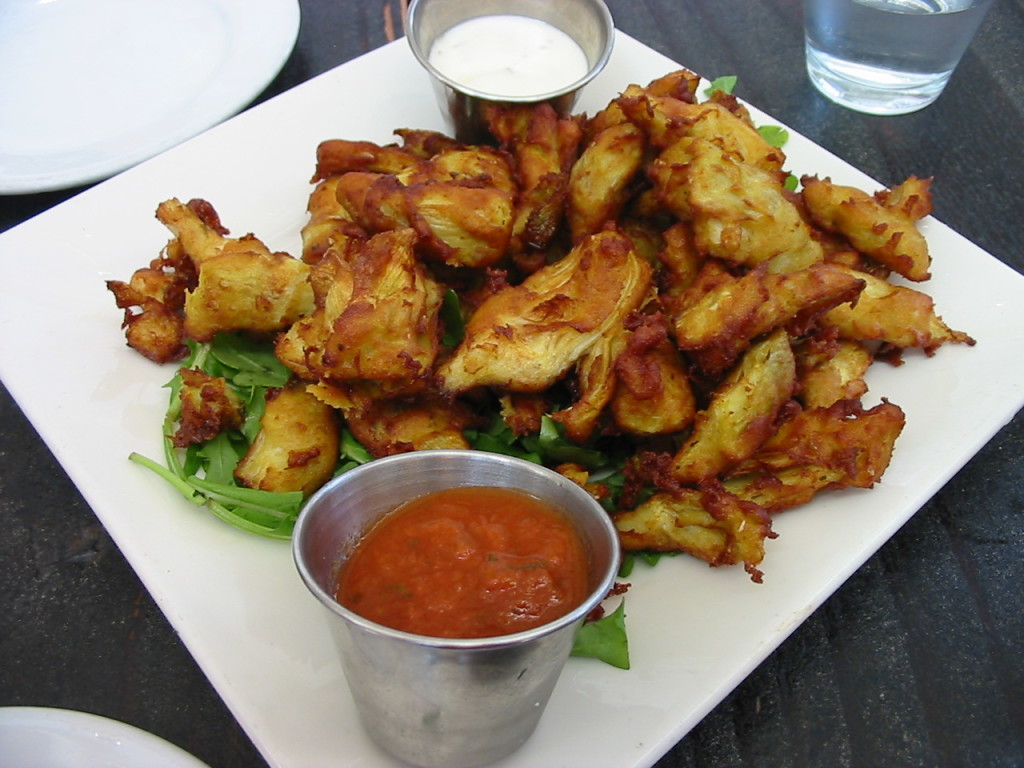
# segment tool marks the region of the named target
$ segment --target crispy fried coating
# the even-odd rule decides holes
[[[396,173],[418,162],[421,158],[415,151],[392,144],[383,146],[367,141],[356,141],[341,139],[330,139],[321,142],[316,149],[316,168],[311,181],[315,182],[337,175],[355,171],[382,173]]]
[[[608,127],[628,121],[621,105],[623,100],[649,94],[655,96],[665,96],[695,104],[697,97],[697,93],[701,80],[700,76],[684,68],[680,68],[654,80],[643,87],[637,84],[629,84],[619,97],[615,98],[605,107],[588,120],[584,128],[584,139],[587,143],[598,133]]]
[[[932,179],[924,179],[914,176],[910,176],[902,183],[891,188],[877,191],[874,196],[879,203],[890,210],[898,210],[904,213],[912,220],[916,221],[932,213],[933,207],[932,198],[930,190]]]
[[[499,396],[500,411],[503,422],[517,435],[537,434],[541,431],[543,417],[551,410],[550,401],[544,393],[528,393],[506,392]]]
[[[530,275],[522,284],[498,291],[480,305],[467,322],[465,337],[451,357],[437,371],[443,392],[455,395],[482,385],[523,392],[541,392],[563,376],[608,330],[615,327],[645,299],[651,284],[652,267],[637,256],[630,240],[615,231],[604,231],[582,241],[566,257]]]
[[[632,510],[617,513],[612,517],[626,551],[647,550],[666,552],[686,552],[714,566],[743,564],[755,582],[761,580],[761,574],[757,567],[764,558],[766,539],[773,538],[770,518],[763,507],[735,496],[714,482],[700,489],[683,488],[674,493],[664,492],[657,493]]]
[[[301,230],[302,248],[302,260],[311,265],[317,265],[329,249],[334,248],[344,251],[352,241],[361,241],[367,237],[366,233],[356,225],[348,211],[338,200],[337,189],[341,176],[335,175],[318,182],[310,196],[307,206],[308,220]]]
[[[828,407],[803,409],[782,424],[761,446],[756,453],[730,470],[727,475],[741,475],[751,472],[786,469],[808,465],[842,470],[845,485],[868,488],[880,480],[891,459],[894,444],[905,424],[905,415],[898,406],[885,401],[866,411],[858,400],[841,400]]]
[[[161,364],[184,357],[188,350],[184,343],[184,319],[181,313],[155,298],[151,298],[127,283],[120,281],[107,281],[106,286],[115,296],[116,305],[124,311],[122,323],[128,345],[149,359]]]
[[[601,230],[607,222],[616,220],[628,201],[631,183],[641,170],[645,154],[646,142],[642,131],[630,122],[612,126],[600,132],[583,150],[570,172],[567,217],[573,242],[577,242],[585,236]]]
[[[820,336],[811,338],[799,344],[796,357],[800,385],[799,398],[806,408],[827,407],[841,400],[855,400],[863,396],[869,389],[864,378],[875,357],[867,346],[859,342],[833,338],[823,340]]]
[[[692,213],[695,241],[700,251],[738,264],[749,266],[767,263],[772,272],[794,271],[824,260],[824,252],[797,208],[784,192],[781,176],[742,162],[713,143],[703,139],[694,139],[687,144],[693,157],[685,171],[685,192],[688,208]],[[666,190],[661,195],[677,196],[681,190]]]
[[[630,331],[625,348],[615,361],[616,386],[610,406],[615,424],[624,433],[643,436],[664,435],[681,432],[690,426],[696,414],[696,399],[681,354],[670,338],[667,320],[660,314],[643,314],[633,319],[627,326]]]
[[[795,362],[787,332],[779,329],[749,348],[737,366],[714,392],[707,408],[697,413],[692,434],[675,456],[669,473],[679,483],[699,483],[708,481],[753,454],[774,431],[776,419],[782,407],[794,394],[796,382]]]
[[[870,488],[881,479],[890,462],[895,443],[905,425],[905,415],[898,406],[884,402],[866,411],[857,400],[842,400],[828,407],[805,409],[782,425],[753,456],[733,468],[723,482],[728,489],[740,497],[757,503],[775,512],[808,502],[820,491],[851,487]]]
[[[512,229],[514,204],[511,193],[501,187],[451,181],[429,181],[404,185],[397,175],[351,171],[338,180],[337,197],[356,223],[373,234],[400,228],[413,228],[419,237],[419,248],[433,258],[454,266],[483,267],[498,263],[505,255]]]
[[[224,378],[211,376],[200,370],[182,368],[179,372],[182,382],[179,392],[181,411],[178,428],[172,438],[173,445],[183,447],[208,441],[223,431],[241,427],[244,417],[244,404],[240,396],[232,390]]]
[[[905,211],[904,205],[917,214],[916,206],[920,206],[921,193],[916,193],[916,199],[907,199],[905,189],[889,197],[893,202],[891,206],[886,206],[876,198],[855,187],[835,184],[828,180],[805,175],[801,180],[803,198],[813,220],[824,229],[840,233],[857,249],[910,280],[918,282],[929,279],[931,259],[926,241],[915,225],[915,218]]]
[[[198,282],[194,290],[187,293],[184,306],[186,335],[198,341],[209,341],[218,332],[241,331],[268,333],[281,330],[312,310],[314,305],[308,265],[282,252],[273,253],[252,234],[236,239],[226,237],[196,214],[193,208],[182,204],[175,198],[159,204],[157,216],[175,235],[198,270]]]
[[[484,108],[489,132],[514,158],[519,193],[508,248],[513,255],[532,249],[542,249],[550,243],[564,217],[569,181],[568,171],[582,137],[581,121],[573,118],[560,118],[550,104],[545,103],[538,106],[496,103]]]
[[[443,293],[442,288],[415,257],[416,233],[409,229],[399,229],[374,235],[348,260],[340,263],[325,301],[322,317],[313,316],[295,325],[279,343],[279,354],[286,363],[300,359],[318,374],[312,378],[333,381],[365,380],[379,382],[405,382],[429,376],[439,349],[439,314]],[[286,348],[293,344],[304,351],[300,354]]]
[[[578,443],[585,443],[592,436],[602,414],[614,395],[616,385],[615,364],[627,345],[628,332],[621,321],[616,325],[609,327],[582,355],[576,365],[576,379],[577,399],[568,407],[550,415],[553,419],[563,424],[568,437]]]
[[[636,125],[642,128],[653,146],[662,149],[687,138],[699,138],[713,143],[742,162],[772,173],[781,172],[786,158],[782,150],[769,144],[761,135],[749,119],[736,114],[721,104],[710,101],[697,104],[666,96],[658,96],[645,92],[641,94],[624,94],[619,102],[626,116]]]
[[[728,369],[752,340],[778,327],[790,326],[799,331],[822,313],[835,306],[856,300],[864,285],[864,281],[833,265],[820,263],[804,269],[778,274],[770,273],[762,266],[736,278],[725,276],[712,288],[674,317],[674,335],[680,348],[691,353],[704,371],[716,375]]]
[[[824,322],[837,328],[842,338],[861,341],[879,341],[901,348],[916,347],[930,354],[945,343],[964,343],[972,346],[975,342],[968,334],[951,329],[934,310],[934,301],[927,294],[906,286],[898,286],[868,274],[838,267],[864,281],[865,286],[855,305],[840,305],[828,311],[824,317]]]
[[[372,388],[358,382],[352,385],[339,387],[325,384],[309,385],[310,392],[320,399],[341,411],[352,434],[375,458],[417,450],[442,449],[467,449],[471,447],[465,437],[464,430],[479,425],[478,416],[464,403],[441,397],[429,391],[410,397],[392,397],[382,396]]]
[[[236,479],[246,487],[275,492],[301,491],[308,496],[330,479],[338,462],[340,441],[340,428],[336,411],[306,391],[304,385],[296,385],[268,391],[265,411],[260,420],[260,430],[234,471]]]

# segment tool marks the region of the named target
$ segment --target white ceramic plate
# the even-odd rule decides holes
[[[128,0],[3,0],[0,10],[0,194],[17,194],[64,188],[99,180],[155,155],[223,120],[251,102],[279,71],[294,46],[299,26],[298,0],[178,0],[163,2]]]
[[[31,707],[0,707],[0,766],[7,768],[182,768],[207,768],[204,764],[183,750],[147,732],[123,723],[88,713],[58,709]]]
[[[131,450],[160,457],[160,428],[172,369],[159,367],[126,348],[106,279],[126,279],[164,246],[170,235],[152,216],[159,201],[205,197],[236,236],[252,231],[271,247],[297,253],[318,141],[333,137],[389,142],[396,127],[443,128],[426,76],[402,39],[309,81],[0,235],[0,328],[0,376],[92,506],[225,701],[272,766],[296,767],[389,765],[359,727],[318,603],[303,590],[287,544],[244,534],[186,503],[159,479],[126,459]],[[947,323],[978,338],[977,347],[947,346],[931,358],[909,353],[902,368],[877,365],[870,374],[871,398],[887,397],[904,408],[909,419],[885,478],[875,489],[821,495],[810,505],[778,516],[763,566],[765,584],[753,584],[741,568],[715,569],[685,556],[635,570],[626,599],[633,669],[624,672],[589,659],[571,659],[534,737],[502,766],[640,767],[652,764],[739,683],[1007,422],[1024,403],[1024,278],[937,221],[922,223],[934,255],[934,277],[927,285]],[[630,83],[645,83],[679,66],[621,33],[607,69],[584,92],[579,108],[593,114]],[[790,169],[876,190],[875,182],[795,133],[786,147]],[[253,177],[250,146],[271,141],[276,151],[262,155],[260,173]],[[754,111],[760,122],[778,122]]]

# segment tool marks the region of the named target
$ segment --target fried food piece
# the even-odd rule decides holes
[[[765,262],[771,272],[795,271],[824,260],[824,252],[797,208],[789,199],[783,187],[781,175],[741,162],[715,144],[703,139],[694,139],[688,145],[693,156],[685,172],[687,205],[692,214],[695,242],[702,252],[739,264],[752,267]],[[672,195],[672,190],[663,190],[662,195]]]
[[[106,281],[107,288],[114,294],[117,307],[124,310],[122,324],[128,345],[149,359],[161,364],[184,357],[189,352],[184,343],[184,319],[181,313],[155,298],[151,298],[128,283],[120,281]]]
[[[763,577],[757,567],[764,558],[766,539],[773,537],[770,517],[762,507],[734,496],[715,482],[700,489],[683,488],[674,493],[664,492],[657,493],[632,510],[616,513],[613,518],[623,548],[628,551],[648,550],[663,552],[686,552],[714,566],[742,564],[756,583]]]
[[[310,195],[307,206],[309,218],[301,230],[302,248],[302,260],[311,266],[319,263],[327,251],[333,247],[344,251],[352,240],[361,241],[367,237],[366,233],[356,225],[348,211],[337,199],[337,187],[341,177],[336,175],[327,178],[318,183]]]
[[[609,329],[621,324],[623,318],[639,306],[649,292],[653,268],[637,256],[629,238],[613,231],[604,231],[584,240],[564,258],[530,275],[519,285],[503,289],[484,300],[467,322],[465,337],[448,361],[439,368],[438,376],[443,392],[456,395],[481,385],[519,392],[541,392],[563,376]]]
[[[778,274],[770,273],[762,266],[736,278],[724,279],[674,317],[674,331],[676,342],[680,348],[691,353],[704,371],[715,376],[728,369],[752,340],[778,327],[789,326],[797,333],[823,312],[837,305],[854,301],[864,286],[864,282],[848,272],[829,264],[821,263],[800,270]]]
[[[416,233],[409,229],[399,229],[374,235],[354,257],[340,266],[326,301],[323,323],[329,334],[322,347],[322,365],[319,378],[334,380],[402,381],[425,378],[431,371],[440,346],[439,313],[444,291],[415,257]]]
[[[282,252],[273,253],[252,234],[236,239],[226,237],[197,214],[193,208],[172,199],[161,203],[157,210],[157,218],[173,232],[198,271],[198,282],[194,290],[187,293],[184,306],[186,335],[198,341],[209,341],[217,332],[244,331],[267,333],[281,330],[312,310],[314,305],[308,265]]]
[[[396,175],[359,172],[343,174],[338,183],[336,196],[357,224],[373,234],[400,228],[412,228],[419,237],[419,246],[426,255],[453,266],[485,267],[496,263],[504,257],[511,235],[513,211],[512,194],[498,187],[452,182],[425,182],[405,186]]]
[[[912,220],[916,221],[932,213],[933,207],[932,198],[930,190],[932,179],[924,179],[914,176],[910,176],[902,183],[889,189],[882,189],[875,193],[875,197],[881,205],[891,210],[898,210],[904,213]]]
[[[677,315],[682,309],[681,298],[696,281],[704,265],[705,257],[699,253],[694,242],[692,229],[688,222],[676,222],[663,232],[663,248],[657,255],[658,262],[662,268],[659,274],[659,298],[666,311],[672,316]]]
[[[407,148],[400,147],[394,144],[382,146],[368,141],[356,141],[341,139],[331,139],[320,142],[316,151],[316,168],[311,181],[316,182],[333,176],[355,171],[382,173],[397,173],[422,160],[421,156]]]
[[[550,411],[550,404],[547,397],[542,393],[524,393],[506,392],[499,396],[500,411],[503,422],[517,435],[538,434],[542,427],[542,418]]]
[[[489,133],[515,158],[516,180],[519,192],[511,236],[508,245],[510,254],[514,255],[533,249],[543,249],[551,242],[564,216],[569,180],[568,172],[582,136],[580,120],[560,117],[548,102],[537,105],[505,104],[489,104],[485,112]]]
[[[566,436],[578,443],[585,443],[592,435],[602,413],[611,400],[615,390],[616,380],[614,369],[617,360],[626,347],[628,333],[620,319],[619,324],[610,327],[584,353],[576,365],[576,388],[579,393],[575,402],[569,407],[551,414],[552,418],[565,426]]]
[[[761,135],[749,119],[736,114],[721,104],[711,101],[696,104],[670,97],[653,95],[645,91],[641,94],[624,95],[619,101],[622,110],[633,123],[642,128],[653,146],[664,149],[681,140],[689,138],[699,138],[715,144],[722,150],[742,162],[772,173],[781,172],[786,158],[782,150],[769,144]]]
[[[181,408],[178,427],[172,438],[173,445],[180,448],[208,441],[223,431],[241,427],[244,417],[244,404],[240,396],[232,390],[224,378],[211,376],[200,370],[182,368],[179,372],[182,382],[179,392]]]
[[[855,187],[834,184],[828,179],[805,176],[801,179],[803,198],[814,222],[822,228],[840,233],[859,251],[869,256],[908,279],[917,282],[929,279],[931,259],[926,241],[915,225],[915,218],[906,212],[901,201],[907,201],[906,190],[900,190],[890,196],[883,195],[882,199],[892,200],[892,207],[886,206],[876,198]],[[919,191],[906,203],[914,213],[922,205]]]
[[[905,415],[898,406],[884,402],[866,411],[857,400],[843,400],[825,408],[806,409],[784,423],[761,447],[754,455],[734,467],[725,481],[727,487],[739,496],[756,502],[774,512],[809,501],[819,490],[851,487],[870,488],[881,479],[891,460],[894,445],[905,424]]]
[[[680,483],[699,483],[707,481],[755,453],[774,431],[776,419],[783,405],[790,400],[795,390],[796,380],[795,361],[787,333],[780,328],[749,348],[738,365],[714,392],[707,408],[697,413],[692,434],[675,456],[670,471],[671,476]]]
[[[644,436],[669,434],[682,431],[690,426],[696,414],[696,400],[681,355],[669,336],[668,322],[661,314],[643,314],[634,319],[626,325],[630,331],[625,349],[617,358],[615,364],[616,387],[610,406],[615,424],[625,433]]]
[[[410,451],[436,449],[471,449],[463,430],[478,425],[478,417],[463,403],[438,396],[430,391],[411,397],[382,397],[373,388],[358,382],[352,385],[339,387],[323,384],[311,385],[309,389],[318,398],[343,412],[346,424],[356,439],[376,458]]]
[[[645,154],[646,142],[642,131],[631,123],[622,123],[603,130],[585,147],[570,172],[567,216],[573,242],[577,242],[585,236],[600,231],[607,222],[616,220],[626,204],[630,186],[642,167]]]
[[[838,266],[866,283],[855,305],[840,305],[828,311],[824,317],[824,322],[837,327],[842,338],[861,341],[880,341],[899,348],[918,347],[931,354],[944,343],[963,343],[973,346],[975,342],[968,334],[950,329],[934,310],[934,301],[927,294],[905,286],[897,286],[871,275]]]
[[[799,344],[796,359],[800,385],[799,398],[806,408],[828,407],[841,400],[857,400],[869,390],[864,376],[874,360],[873,354],[865,345],[855,341],[830,339],[821,344],[815,337]]]
[[[596,134],[608,127],[628,121],[621,105],[622,100],[639,97],[645,94],[656,96],[666,96],[690,103],[696,103],[697,93],[701,80],[700,76],[682,67],[652,81],[645,87],[631,83],[619,96],[588,120],[584,133],[585,141],[589,142]]]
[[[340,429],[336,411],[306,391],[303,385],[293,385],[288,387],[268,390],[265,411],[260,420],[260,429],[245,455],[237,465],[234,473],[237,480],[246,487],[275,492],[302,491],[307,497],[330,479],[338,462],[340,442]]]
[[[149,265],[135,271],[128,282],[112,280],[106,282],[107,288],[114,294],[117,307],[124,310],[122,325],[129,346],[153,361],[161,364],[184,357],[188,353],[185,345],[184,308],[186,293],[194,288],[198,281],[197,270],[177,239],[173,239]],[[203,201],[193,201],[199,215],[207,216],[216,227],[220,228],[216,213]]]

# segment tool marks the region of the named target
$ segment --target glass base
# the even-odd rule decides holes
[[[806,51],[807,73],[812,84],[824,95],[837,104],[862,113],[877,115],[897,115],[915,112],[931,104],[938,98],[952,73],[944,72],[928,74],[903,72],[861,64],[833,57],[807,44]]]

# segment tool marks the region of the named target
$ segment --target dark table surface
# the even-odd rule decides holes
[[[1024,766],[1024,459],[1024,420],[1018,415],[930,502],[730,695],[658,763],[659,768],[750,766]],[[31,705],[83,710],[131,723],[183,747],[214,768],[255,768],[266,764],[220,700],[102,527],[4,389],[0,392],[0,706]],[[861,115],[832,105],[811,87],[804,74],[800,0],[609,0],[618,28],[706,76],[739,74],[738,94],[886,185],[911,175],[934,176],[935,216],[1019,271],[1024,269],[1022,209],[1024,198],[1024,1],[998,0],[940,101],[915,115],[885,118]],[[296,49],[260,101],[403,34],[399,0],[301,0],[303,19]],[[79,191],[0,197],[0,231],[9,228]]]

